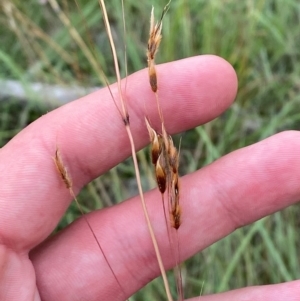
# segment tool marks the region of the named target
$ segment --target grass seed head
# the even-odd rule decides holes
[[[150,29],[148,43],[148,49],[147,53],[148,61],[153,61],[158,50],[161,40],[162,36],[161,35],[162,27],[162,23],[163,15],[161,18],[154,26],[154,9],[152,6],[150,21]]]
[[[157,76],[155,68],[155,56],[159,48],[159,47],[162,37],[161,33],[162,29],[162,22],[165,15],[169,8],[170,4],[170,0],[164,8],[160,19],[155,24],[154,17],[154,7],[152,7],[150,19],[150,27],[148,43],[147,52],[148,69],[149,73],[149,80],[151,88],[154,93],[156,93],[158,89],[157,82]]]
[[[150,29],[148,43],[147,54],[148,70],[149,76],[149,80],[151,88],[154,93],[157,92],[157,77],[156,73],[154,59],[155,61],[155,55],[158,50],[159,45],[161,40],[161,35],[162,23],[158,24],[157,22],[154,26],[154,9],[152,6],[150,21]]]
[[[54,159],[54,162],[56,166],[57,170],[61,177],[67,189],[71,189],[72,187],[72,181],[68,173],[66,168],[63,163],[60,152],[58,148],[57,146]]]
[[[158,158],[161,152],[161,144],[160,142],[161,138],[159,134],[151,127],[149,122],[146,117],[145,119],[147,128],[150,137],[151,145],[151,157],[153,165],[156,165]]]
[[[157,163],[159,156],[161,152],[161,148],[160,137],[155,131],[155,137],[152,143],[151,155],[152,159],[152,163],[155,165]]]
[[[150,137],[151,145],[151,154],[152,162],[155,167],[155,174],[158,187],[159,191],[163,194],[167,191],[169,196],[170,214],[171,226],[177,230],[178,230],[181,224],[181,209],[179,203],[179,176],[178,172],[179,162],[179,154],[175,146],[171,136],[167,134],[164,124],[162,124],[162,134],[158,134],[151,126],[147,118],[145,120],[148,131]]]

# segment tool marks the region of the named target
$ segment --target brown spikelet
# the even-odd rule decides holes
[[[178,152],[176,148],[170,135],[167,134],[164,124],[162,124],[162,134],[157,133],[151,126],[147,118],[145,120],[151,143],[151,154],[152,162],[154,166],[156,179],[159,190],[163,196],[166,190],[168,194],[171,222],[171,226],[177,230],[181,224],[181,209],[179,203],[179,173],[178,175],[179,157]]]
[[[157,92],[158,88],[157,83],[157,76],[155,66],[153,60],[149,61],[148,62],[148,67],[149,77],[149,81],[151,88],[153,92]]]
[[[172,177],[171,192],[171,217],[171,224],[176,230],[180,227],[181,223],[181,209],[179,203],[179,179],[177,171],[175,174],[174,172]]]
[[[58,147],[56,147],[55,156],[53,159],[56,166],[57,170],[65,185],[67,189],[71,189],[72,187],[72,181],[68,173],[66,168],[63,163],[60,152]]]
[[[177,206],[172,209],[171,216],[171,226],[177,230],[178,230],[181,224],[181,208],[179,205]]]
[[[150,19],[150,29],[148,43],[148,55],[147,55],[150,61],[153,61],[158,50],[161,40],[162,36],[161,35],[162,25],[162,21],[164,14],[162,16],[160,20],[155,24],[154,23],[154,7],[152,7]]]
[[[168,155],[170,167],[171,171],[170,172],[172,176],[171,181],[171,209],[171,220],[172,228],[173,226],[176,230],[180,227],[181,223],[181,209],[179,203],[179,178],[178,171],[179,161],[177,149],[175,147],[172,139],[169,139],[170,143],[169,146],[170,146]]]
[[[173,173],[177,173],[178,172],[179,162],[178,153],[176,148],[174,146],[172,138],[170,141],[169,158],[169,162],[170,166],[172,169]]]
[[[174,196],[175,202],[176,204],[179,200],[179,179],[178,174],[177,172],[172,174],[172,182],[171,186],[172,188],[172,192]]]
[[[149,76],[149,80],[152,91],[156,93],[158,88],[157,83],[157,76],[155,68],[155,56],[158,50],[162,37],[161,33],[162,29],[162,23],[164,16],[168,10],[170,5],[170,1],[169,1],[166,6],[165,6],[161,16],[160,20],[154,24],[154,9],[152,6],[150,21],[150,29],[148,42],[147,55],[148,66]]]
[[[150,126],[149,122],[146,117],[145,120],[148,132],[150,137],[151,145],[151,155],[152,163],[155,165],[157,161],[161,151],[161,144],[159,141],[161,138],[159,134],[157,134],[155,130]]]
[[[163,160],[162,153],[159,157],[157,163],[156,161],[155,170],[156,178],[159,190],[163,195],[166,190],[167,186],[167,176],[164,159]]]
[[[172,211],[171,218],[171,226],[177,230],[178,230],[181,225],[181,209],[180,205],[176,206],[175,206]]]
[[[152,163],[155,164],[157,163],[159,156],[159,155],[161,151],[161,146],[160,139],[161,139],[160,135],[158,135],[155,131],[155,136],[153,141],[152,144],[152,152],[151,150],[152,158]]]

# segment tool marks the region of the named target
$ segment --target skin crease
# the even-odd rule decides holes
[[[106,88],[42,116],[11,140],[0,152],[0,300],[68,301],[79,300],[124,300],[160,273],[143,215],[139,198],[135,197],[116,206],[89,214],[87,216],[123,289],[118,286],[83,218],[78,220],[56,235],[46,240],[59,221],[72,200],[70,195],[56,171],[53,159],[58,144],[64,163],[73,180],[75,193],[96,177],[130,156],[130,148],[122,120]],[[233,152],[192,174],[181,177],[181,188],[182,224],[178,233],[182,260],[187,258],[240,227],[246,225],[295,203],[300,198],[300,133],[296,131],[280,133],[258,143]],[[186,130],[214,119],[228,108],[234,100],[237,89],[237,78],[231,66],[223,59],[213,56],[200,56],[158,66],[159,94],[167,131],[171,134]],[[154,128],[159,129],[159,121],[154,98],[147,79],[147,70],[141,70],[128,78],[126,94],[132,130],[137,150],[150,142],[143,119],[146,112]],[[249,287],[220,294],[195,298],[193,300],[215,301],[222,300],[298,300],[300,291],[300,280],[287,283],[269,286]],[[145,194],[148,209],[163,259],[167,268],[174,266],[167,239],[159,193],[156,189]],[[117,96],[116,86],[112,86],[112,92]]]

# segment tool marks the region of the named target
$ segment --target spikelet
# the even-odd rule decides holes
[[[155,171],[157,183],[159,189],[162,195],[166,191],[167,185],[167,170],[166,168],[164,159],[162,154],[160,154],[158,160],[155,165]]]
[[[169,139],[169,145],[168,160],[170,171],[171,185],[170,192],[171,214],[171,223],[172,227],[178,230],[181,224],[181,208],[179,204],[179,176],[178,172],[179,160],[178,152],[173,143],[173,141],[170,136]]]
[[[146,117],[145,120],[145,121],[150,138],[151,144],[151,156],[152,162],[155,166],[156,164],[158,159],[161,151],[161,145],[160,140],[161,138],[156,132],[150,125]]]
[[[149,78],[150,85],[153,92],[157,92],[158,87],[157,84],[157,76],[155,68],[155,56],[158,50],[162,37],[161,33],[162,29],[162,23],[164,16],[168,10],[170,5],[170,1],[169,1],[166,6],[165,6],[161,16],[160,20],[154,24],[154,8],[152,7],[150,19],[150,29],[148,42],[147,57],[148,66]]]
[[[152,91],[155,92],[157,91],[157,77],[155,67],[155,54],[157,53],[162,36],[161,37],[162,23],[160,22],[156,23],[156,25],[154,25],[154,8],[152,7],[151,15],[150,20],[150,30],[148,43],[147,58],[148,64],[149,80]]]
[[[162,195],[167,191],[168,195],[169,204],[170,212],[170,220],[171,226],[177,230],[181,224],[181,209],[179,203],[179,176],[178,174],[179,158],[178,152],[174,145],[172,138],[167,133],[163,125],[162,128],[162,134],[157,133],[151,126],[147,118],[145,120],[148,131],[150,137],[151,145],[151,154],[152,162],[154,166],[156,179],[158,188]]]
[[[71,178],[68,173],[66,168],[63,163],[59,149],[56,146],[55,156],[53,159],[58,172],[65,185],[67,189],[72,189],[72,182]]]
[[[171,191],[171,197],[170,195],[171,201],[171,226],[177,230],[180,227],[181,223],[181,209],[179,203],[179,179],[177,171],[175,174],[174,172],[172,176]]]

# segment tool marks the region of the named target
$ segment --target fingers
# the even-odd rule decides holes
[[[295,301],[299,300],[300,286],[300,280],[286,283],[271,285],[251,287],[244,288],[218,294],[206,296],[201,296],[201,301],[243,301],[247,300],[258,301],[283,301],[281,300]],[[197,298],[188,299],[187,301],[199,301],[199,297]]]
[[[199,251],[232,232],[237,228],[273,213],[296,202],[300,196],[300,132],[292,131],[278,134],[254,145],[235,151],[195,173],[182,178],[181,185],[182,224],[178,232],[181,259],[184,260]],[[32,256],[38,278],[38,285],[43,288],[47,300],[55,300],[52,294],[53,288],[61,295],[66,293],[66,286],[71,292],[89,300],[98,300],[105,296],[112,300],[121,300],[125,299],[121,289],[119,288],[84,221],[79,221],[35,251]],[[123,288],[129,296],[160,274],[138,197],[115,207],[88,215],[89,220],[120,283],[124,284]],[[175,261],[168,241],[160,195],[156,189],[146,194],[146,200],[151,220],[154,227],[164,262],[167,268],[174,266]],[[106,285],[82,289],[80,283],[90,283],[91,279]],[[78,274],[77,269],[86,272]],[[68,262],[63,261],[68,257]]]
[[[122,119],[112,100],[108,89],[104,89],[60,108],[44,116],[29,126],[7,144],[0,152],[0,179],[1,183],[0,198],[0,229],[5,229],[5,233],[0,233],[3,243],[9,244],[12,248],[29,249],[45,238],[53,229],[71,201],[71,197],[55,168],[53,159],[57,145],[59,147],[64,163],[72,179],[75,191],[94,178],[118,163],[130,155],[130,147]],[[213,119],[226,109],[234,101],[237,85],[236,76],[231,66],[223,60],[214,56],[202,56],[158,66],[159,84],[159,95],[165,116],[166,127],[170,133],[182,131]],[[149,140],[144,121],[145,112],[154,126],[158,127],[158,115],[154,97],[148,82],[147,70],[141,70],[128,78],[126,96],[133,134],[138,149],[147,144]],[[120,106],[115,84],[111,90]]]

